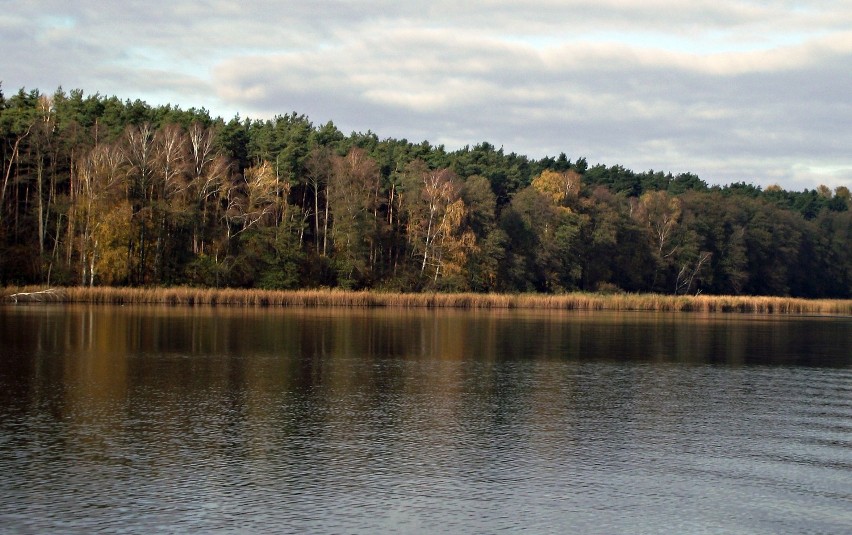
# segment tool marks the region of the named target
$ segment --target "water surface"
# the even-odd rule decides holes
[[[499,531],[614,533],[849,533],[852,526],[852,319],[687,314],[358,310],[321,309],[299,310],[141,307],[19,306],[0,308],[0,532],[325,532],[493,533]]]

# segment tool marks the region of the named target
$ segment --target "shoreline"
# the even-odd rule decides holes
[[[294,290],[221,289],[180,287],[164,288],[69,287],[8,287],[0,289],[0,302],[7,304],[44,303],[67,303],[128,305],[132,304],[188,306],[281,307],[351,307],[495,309],[586,310],[737,313],[852,315],[852,300],[814,299],[762,296],[725,296],[703,295],[696,296],[652,294],[599,294],[593,293],[539,294],[414,293],[363,291],[349,291],[333,289]]]

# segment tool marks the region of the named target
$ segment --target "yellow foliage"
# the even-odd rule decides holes
[[[446,207],[445,217],[442,223],[443,228],[441,229],[446,235],[450,235],[456,231],[460,226],[466,214],[466,209],[463,200],[459,199]]]
[[[102,224],[98,225],[94,235],[95,245],[95,274],[100,282],[107,285],[120,283],[126,280],[129,274],[128,255],[128,244],[130,240],[132,209],[128,201],[122,201],[110,211],[104,214]]]
[[[555,205],[561,206],[565,206],[569,201],[578,197],[582,182],[579,174],[572,170],[560,173],[550,170],[545,170],[537,177],[532,182],[532,186],[538,191],[545,195],[552,200]]]

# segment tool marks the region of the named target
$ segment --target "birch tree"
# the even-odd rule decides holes
[[[679,245],[675,239],[675,232],[679,225],[682,213],[682,207],[680,199],[671,195],[665,191],[651,191],[643,194],[635,203],[633,214],[636,219],[646,230],[656,264],[651,288],[656,290],[661,274],[671,268],[675,260],[674,256],[678,249]]]
[[[331,150],[325,146],[316,146],[311,150],[306,159],[305,165],[306,169],[306,180],[313,194],[313,210],[315,249],[320,256],[326,256],[328,243],[327,236],[329,217],[329,197],[327,193],[327,187],[331,170]],[[323,208],[319,207],[321,197],[323,201]],[[322,218],[322,228],[320,222]]]
[[[229,225],[228,235],[229,239],[242,233],[259,224],[269,224],[275,220],[275,215],[279,201],[277,194],[277,180],[276,173],[268,162],[264,161],[259,165],[248,168],[228,189],[227,195],[228,205],[226,216],[231,223],[236,223],[239,228],[234,233]]]
[[[194,215],[192,225],[192,250],[195,255],[204,255],[208,240],[208,229],[216,224],[219,219],[219,200],[227,182],[229,171],[229,164],[226,158],[215,149],[215,130],[204,126],[196,122],[191,125],[187,132],[188,142],[188,154],[187,158],[189,171],[187,190],[187,200],[192,203],[190,212]]]
[[[127,263],[130,267],[132,283],[143,284],[146,280],[148,259],[150,255],[153,213],[152,204],[155,192],[155,130],[149,122],[138,125],[129,125],[124,132],[122,147],[127,170],[126,199],[130,205],[131,227],[135,227],[134,237],[129,238],[127,246]]]
[[[107,214],[111,212],[124,213],[125,209],[113,210],[118,205],[127,205],[126,200],[122,199],[123,156],[115,147],[107,145],[98,145],[76,163],[76,172],[75,193],[77,213],[75,219],[79,225],[78,247],[81,285],[93,286],[106,245],[104,227],[108,222],[117,223],[121,226],[126,226],[129,222],[120,223],[109,218]]]
[[[454,234],[459,230],[466,213],[466,209],[460,195],[461,187],[456,175],[449,169],[431,169],[421,160],[416,160],[407,167],[404,185],[408,200],[405,206],[408,218],[408,234],[413,253],[418,260],[421,277],[430,277],[436,283],[444,268],[450,251],[462,252],[455,247]],[[472,234],[464,238],[470,242]]]

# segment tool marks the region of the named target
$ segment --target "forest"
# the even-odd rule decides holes
[[[712,187],[693,173],[636,172],[617,165],[589,165],[585,158],[570,159],[566,154],[536,160],[498,148],[486,142],[453,151],[427,142],[380,138],[372,132],[344,134],[331,122],[316,125],[296,112],[266,120],[212,117],[206,109],[161,106],[59,88],[51,94],[23,89],[8,97],[0,89],[0,139],[3,163],[0,190],[0,285],[25,285],[257,288],[269,289],[330,288],[443,292],[649,292],[674,294],[761,295],[849,299],[852,295],[852,197],[847,186],[792,192],[773,185],[764,189],[744,182]]]

